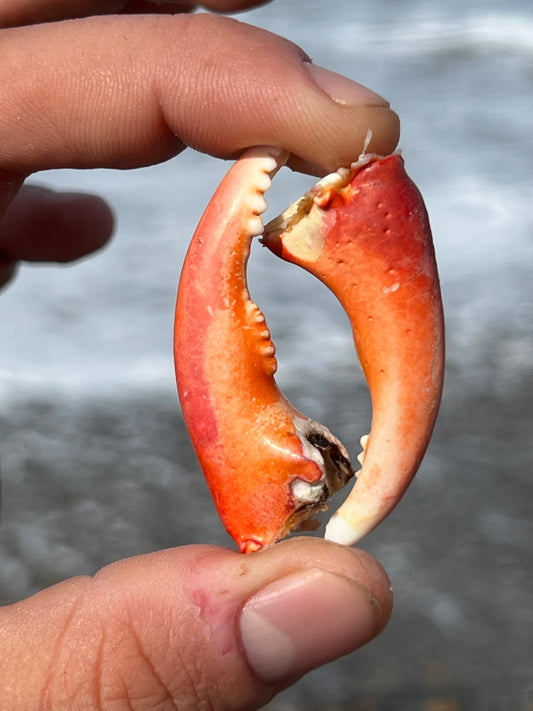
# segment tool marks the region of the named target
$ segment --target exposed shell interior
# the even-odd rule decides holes
[[[365,139],[363,150],[356,161],[352,162],[349,168],[342,167],[320,179],[317,183],[298,200],[287,207],[280,215],[269,222],[265,227],[265,232],[270,236],[275,236],[289,230],[303,218],[309,216],[314,205],[320,206],[326,196],[333,191],[339,190],[347,185],[362,167],[375,160],[379,160],[384,157],[374,153],[366,153],[373,133],[369,130]]]

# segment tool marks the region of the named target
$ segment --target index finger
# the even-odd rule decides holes
[[[84,17],[95,15],[129,13],[172,13],[189,12],[199,6],[217,12],[236,12],[264,4],[271,0],[206,0],[199,2],[192,0],[1,0],[0,5],[0,27],[12,27],[43,22],[47,22]]]
[[[398,139],[398,119],[383,99],[355,84],[349,84],[346,97],[329,95],[315,82],[304,53],[298,47],[272,34],[225,17],[206,15],[122,16],[98,17],[5,30],[0,51],[0,82],[4,98],[0,121],[0,167],[7,176],[22,176],[38,170],[65,167],[87,168],[98,167],[132,168],[165,160],[189,146],[217,157],[232,158],[249,145],[266,144],[281,146],[293,155],[292,165],[316,172],[328,172],[353,160],[361,151],[368,129],[374,134],[369,150],[384,154],[392,152]]]

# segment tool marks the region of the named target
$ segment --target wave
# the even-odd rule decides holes
[[[4,295],[0,308],[0,320],[4,320],[4,341],[0,363],[0,412],[17,400],[62,393],[68,398],[108,395],[121,398],[132,394],[176,397],[172,358],[172,322],[175,276],[170,274],[167,288],[161,275],[159,254],[145,269],[147,277],[135,292],[133,283],[120,281],[121,254],[110,251],[105,258],[62,273],[61,280],[50,270],[35,270]],[[533,198],[530,185],[519,183],[503,185],[497,176],[492,180],[466,173],[459,176],[440,176],[426,186],[425,194],[432,221],[441,278],[448,301],[452,293],[463,293],[465,284],[486,297],[474,320],[481,325],[490,323],[496,308],[488,296],[494,295],[494,283],[512,283],[517,269],[531,262],[530,209]],[[347,319],[332,295],[309,275],[289,265],[276,265],[276,279],[273,285],[271,255],[258,249],[250,266],[251,292],[264,311],[278,349],[279,369],[278,378],[281,388],[332,381],[324,374],[338,372],[342,379],[355,377],[355,356]],[[516,301],[511,291],[498,290],[497,303],[508,312]],[[467,331],[467,319],[461,322],[461,330]],[[128,300],[116,296],[125,290]],[[450,304],[451,313],[458,307]]]
[[[483,17],[473,16],[460,21],[433,22],[424,22],[392,30],[391,39],[394,45],[410,51],[438,52],[470,49],[482,53],[497,50],[515,53],[533,53],[533,18],[495,14]]]
[[[468,52],[475,55],[483,55],[496,52],[515,55],[531,56],[533,52],[533,17],[516,14],[495,13],[484,15],[471,15],[460,18],[442,18],[429,16],[422,18],[414,16],[361,24],[358,20],[343,22],[331,28],[332,33],[337,37],[335,48],[339,53],[356,54],[378,53],[382,55],[411,57]]]

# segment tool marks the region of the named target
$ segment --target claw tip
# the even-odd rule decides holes
[[[326,526],[325,533],[325,539],[343,545],[351,546],[358,542],[364,535],[367,531],[360,531],[343,517],[335,513],[331,518]]]

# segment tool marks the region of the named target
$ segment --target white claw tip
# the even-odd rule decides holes
[[[325,533],[325,539],[344,545],[350,546],[355,544],[363,537],[364,533],[360,531],[349,523],[344,517],[334,513],[326,526]]]

